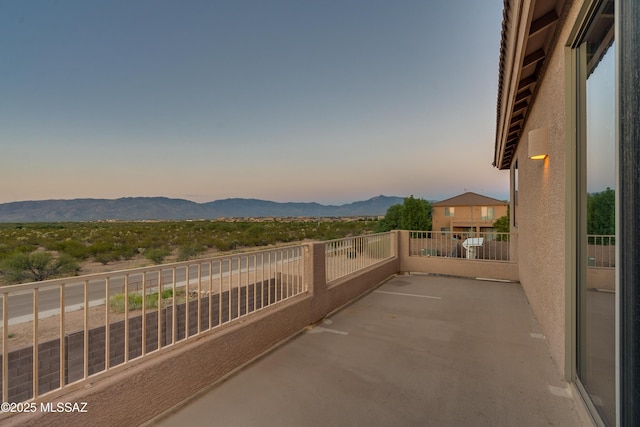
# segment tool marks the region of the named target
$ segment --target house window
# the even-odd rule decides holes
[[[453,207],[445,207],[445,217],[454,217],[455,215],[455,208]]]
[[[494,217],[494,207],[489,206],[491,207],[481,207],[481,220],[484,221],[493,221]]]
[[[576,90],[576,166],[577,248],[576,281],[577,331],[576,372],[582,389],[604,423],[612,426],[616,424],[616,331],[615,322],[616,314],[615,265],[604,265],[602,254],[615,251],[616,138],[615,133],[616,124],[614,16],[614,2],[610,0],[593,1],[593,13],[588,16],[579,38],[573,46],[577,73]],[[596,267],[600,275],[594,275]]]

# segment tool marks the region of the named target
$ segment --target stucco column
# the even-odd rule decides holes
[[[311,318],[312,323],[322,320],[327,313],[328,301],[326,274],[326,266],[325,243],[321,242],[317,242],[308,244],[305,250],[305,281],[313,298],[311,305],[312,309]]]
[[[407,271],[405,260],[409,253],[409,232],[405,230],[396,230],[397,248],[397,253],[399,261],[399,272],[401,273]]]

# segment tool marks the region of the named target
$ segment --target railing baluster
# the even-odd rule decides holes
[[[189,338],[189,331],[190,327],[189,323],[190,317],[189,315],[190,313],[190,267],[191,266],[187,265],[183,268],[185,268],[185,295],[186,299],[185,310],[185,339]]]
[[[222,325],[223,318],[222,314],[223,308],[223,291],[222,282],[223,278],[222,273],[223,266],[222,264],[222,260],[219,260],[218,263],[218,318],[219,316],[218,322],[218,326]]]
[[[172,288],[173,292],[172,301],[172,340],[171,345],[175,344],[177,340],[177,322],[176,301],[177,297],[176,280],[176,267],[172,267]]]
[[[89,366],[89,297],[88,293],[89,281],[85,279],[83,288],[84,292],[84,315],[83,348],[83,362],[84,360],[83,378],[86,380],[88,376]]]
[[[124,301],[125,311],[124,334],[124,363],[127,363],[129,359],[129,275],[125,273],[124,290]]]
[[[227,279],[228,285],[228,313],[227,322],[230,322],[232,318],[232,280],[231,282],[232,276],[232,258],[228,258],[228,263],[229,267],[227,276],[228,280]]]
[[[208,299],[208,306],[209,310],[208,317],[208,329],[213,329],[213,308],[212,304],[213,300],[212,301],[213,285],[213,263],[214,262],[210,261],[208,266],[209,270],[209,276]]]
[[[254,254],[253,257],[253,311],[255,312],[257,308],[257,267],[258,269],[257,262],[257,254]]]
[[[2,390],[3,402],[8,402],[8,383],[9,385],[8,376],[8,328],[9,324],[8,319],[8,300],[9,296],[8,292],[4,292],[2,297],[3,315],[3,327],[2,358]]]
[[[162,282],[162,271],[160,268],[157,273],[157,290],[158,294],[157,311],[157,350],[160,350],[162,347],[162,326],[163,298],[162,293],[163,295]]]
[[[110,278],[108,275],[105,279],[105,370],[109,370],[110,366],[110,315]]]
[[[238,256],[240,257],[237,257],[237,317],[238,319],[241,315],[241,298],[242,276],[242,257]]]
[[[249,274],[249,260],[248,256],[243,256],[243,258],[246,262],[246,272],[245,277],[246,275],[245,292],[245,315],[249,313],[249,283],[250,279]]]
[[[270,251],[268,254],[268,298],[267,305],[271,305],[271,290],[272,270],[272,266],[271,257],[272,253]],[[274,291],[275,289],[275,280],[274,282]]]
[[[197,272],[198,276],[197,281],[197,295],[196,299],[197,307],[197,334],[201,334],[201,278],[202,270],[201,268],[202,264],[198,262]]]
[[[33,354],[32,359],[33,391],[32,395],[34,399],[38,397],[39,393],[39,369],[38,365],[39,347],[39,326],[38,322],[39,318],[38,301],[38,288],[34,288],[33,293]]]
[[[59,326],[60,340],[59,363],[59,381],[60,387],[64,387],[66,385],[64,376],[65,374],[65,342],[64,338],[65,332],[65,327],[64,323],[65,315],[65,304],[64,300],[65,288],[65,284],[61,283],[59,288],[60,306],[60,313]]]
[[[146,353],[146,318],[147,312],[146,308],[147,302],[146,276],[146,271],[142,273],[142,319],[141,331],[142,335],[141,340],[141,354],[143,357]]]

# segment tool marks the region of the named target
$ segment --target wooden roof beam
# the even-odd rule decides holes
[[[519,92],[523,90],[528,88],[537,82],[537,75],[533,75],[523,79],[519,82],[517,91]]]
[[[516,103],[513,109],[513,113],[516,114],[514,113],[520,112],[524,110],[528,107],[528,100],[523,100],[523,101]]]
[[[531,96],[532,94],[532,92],[528,89],[523,92],[517,94],[515,100],[516,104],[517,103]]]
[[[522,68],[525,68],[538,62],[544,59],[545,57],[545,53],[543,49],[540,49],[526,56],[524,59]]]
[[[529,39],[540,32],[546,29],[557,22],[559,18],[555,10],[553,10],[539,18],[531,23],[529,35]]]
[[[513,125],[519,122],[524,120],[524,116],[521,112],[520,114],[516,115],[511,118],[510,124]]]

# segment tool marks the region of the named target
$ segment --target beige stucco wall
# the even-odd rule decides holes
[[[398,248],[400,255],[399,271],[405,273],[424,273],[455,276],[477,278],[518,281],[518,267],[516,263],[510,262],[479,260],[477,261],[459,258],[451,258],[420,256],[409,256],[409,231],[400,231]]]
[[[481,220],[481,206],[455,206],[455,216],[445,216],[445,207],[439,206],[433,207],[432,214],[432,231],[441,231],[441,227],[449,227],[451,231],[456,227],[468,227],[473,226],[477,231],[481,231],[480,228],[489,227],[493,227],[493,223],[499,218],[507,214],[507,205],[502,206],[501,205],[490,206],[494,208],[494,217],[492,220],[484,221]]]
[[[556,46],[550,58],[544,80],[539,83],[538,92],[528,117],[516,154],[518,161],[519,184],[517,218],[517,255],[520,281],[545,335],[553,358],[560,372],[564,373],[565,361],[565,258],[566,254],[565,239],[566,234],[565,225],[565,150],[565,47],[582,2],[578,1],[572,5]],[[549,128],[549,156],[543,161],[528,160],[527,155],[529,131],[545,127]]]

